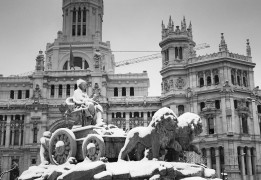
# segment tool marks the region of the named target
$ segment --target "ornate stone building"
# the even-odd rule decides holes
[[[45,54],[40,51],[36,58],[36,64],[34,72],[27,76],[18,76],[0,77],[0,145],[1,171],[10,169],[13,162],[18,162],[20,173],[32,165],[39,164],[39,140],[45,130],[53,132],[59,127],[70,127],[74,122],[73,118],[63,116],[64,110],[62,105],[67,97],[72,96],[77,78],[82,78],[88,82],[88,95],[98,94],[99,101],[104,110],[103,118],[106,123],[111,123],[125,129],[130,129],[137,126],[147,126],[156,110],[163,106],[170,107],[175,113],[179,115],[186,111],[195,112],[201,116],[204,124],[204,131],[195,143],[202,151],[203,156],[206,157],[208,166],[217,170],[219,175],[223,168],[232,179],[258,179],[261,172],[260,126],[261,106],[259,106],[260,92],[254,85],[253,69],[255,65],[252,61],[249,41],[247,41],[247,55],[240,55],[229,52],[222,33],[219,52],[204,56],[197,56],[193,48],[196,44],[193,40],[191,23],[187,28],[185,18],[180,25],[175,27],[171,18],[166,28],[162,22],[162,40],[160,44],[162,51],[162,95],[158,97],[148,97],[149,78],[146,71],[136,74],[131,73],[125,74],[115,74],[115,64],[109,41],[102,42],[103,0],[84,1],[80,0],[63,0],[63,30],[58,32],[55,41],[47,44]],[[15,179],[16,174],[12,173],[5,176],[6,179]],[[71,55],[75,56],[73,61]]]
[[[170,17],[167,27],[162,23],[162,40],[159,45],[162,49],[162,68],[161,72],[162,78],[162,94],[161,98],[162,106],[167,106],[174,110],[177,114],[182,114],[185,110],[199,114],[203,121],[203,133],[196,139],[195,143],[202,151],[203,156],[206,157],[206,162],[207,166],[216,170],[218,175],[224,170],[229,175],[229,179],[242,180],[260,179],[261,167],[261,159],[260,152],[261,148],[260,129],[260,115],[261,111],[260,100],[260,92],[258,88],[254,86],[254,74],[253,69],[256,65],[252,61],[250,44],[248,39],[246,45],[246,55],[241,55],[229,52],[223,33],[221,33],[221,40],[218,52],[203,56],[197,56],[193,49],[195,45],[192,33],[192,23],[187,27],[185,17],[181,23],[181,27],[177,26],[174,29],[174,24]]]

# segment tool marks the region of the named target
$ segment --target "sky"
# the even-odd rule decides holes
[[[220,42],[220,33],[224,33],[225,39],[230,52],[246,55],[246,39],[250,39],[253,62],[256,63],[255,72],[255,85],[261,86],[261,80],[257,77],[261,77],[261,52],[259,49],[261,46],[261,13],[260,9],[261,5],[261,0],[104,0],[103,42],[110,41],[112,51],[160,51],[159,43],[161,40],[161,25],[162,19],[166,25],[171,14],[175,26],[179,25],[184,15],[187,21],[187,25],[191,20],[193,28],[193,36],[194,40],[197,44],[206,43],[210,45],[210,48],[197,51],[198,56],[218,52],[218,46]],[[40,49],[44,51],[48,42],[53,42],[57,35],[57,32],[62,29],[62,0],[0,0],[0,74],[7,76],[32,71],[35,67],[35,59]],[[117,68],[115,73],[140,73],[147,70],[150,80],[149,96],[160,96],[161,92],[161,78],[160,74],[161,66],[161,59],[154,60]],[[141,53],[120,53],[114,52],[115,60],[118,61],[154,54],[153,52]]]

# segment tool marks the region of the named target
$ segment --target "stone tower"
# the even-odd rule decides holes
[[[162,49],[162,68],[161,72],[162,78],[162,97],[165,103],[162,105],[169,107],[175,111],[176,105],[174,107],[173,102],[170,97],[175,96],[177,101],[180,101],[181,105],[185,103],[184,95],[186,91],[186,80],[187,72],[185,67],[190,57],[194,57],[196,55],[193,49],[195,46],[195,42],[193,41],[192,30],[192,26],[191,21],[188,27],[186,21],[185,16],[183,19],[180,26],[177,25],[174,29],[174,22],[170,16],[169,21],[167,27],[162,21],[162,40],[159,44]],[[184,112],[184,105],[183,110]]]
[[[102,41],[102,32],[103,10],[103,0],[73,0],[75,1],[67,0],[63,0],[63,34],[66,38],[77,41],[90,41],[95,39],[96,38],[100,41]]]
[[[105,72],[110,73],[114,73],[114,57],[111,53],[110,42],[102,42],[103,1],[104,0],[63,0],[63,4],[62,8],[63,12],[63,26],[62,31],[58,31],[57,37],[53,43],[47,43],[46,50],[46,60],[45,69],[52,71],[59,71],[78,70],[93,71],[99,73]],[[73,59],[74,68],[71,68],[71,54],[73,54]]]

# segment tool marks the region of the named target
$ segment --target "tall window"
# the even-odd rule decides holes
[[[181,46],[179,49],[179,59],[183,59],[183,50]]]
[[[238,101],[236,100],[234,100],[234,108],[237,109],[238,105]]]
[[[116,113],[116,118],[121,118],[121,113],[119,112]]]
[[[73,14],[73,20],[72,18],[73,23],[72,28],[72,36],[75,36],[76,34],[76,24],[75,26],[76,22],[76,14],[77,12],[75,8],[74,7]]]
[[[234,75],[231,75],[231,81],[234,86],[235,84]]]
[[[237,76],[237,83],[240,87],[241,85],[241,80],[240,76]]]
[[[211,86],[211,77],[209,75],[207,78],[207,86]]]
[[[204,80],[202,76],[199,80],[200,87],[203,87],[204,85]]]
[[[207,117],[208,130],[208,134],[214,134],[214,118],[213,117],[209,117],[208,119]]]
[[[66,95],[69,96],[70,96],[70,85],[68,83],[66,86]]]
[[[74,90],[78,89],[77,88],[77,84],[74,85]]]
[[[211,157],[211,167],[212,169],[216,169],[216,161],[215,150],[212,146],[210,149]]]
[[[117,97],[118,95],[118,88],[114,88],[114,96]]]
[[[30,90],[26,90],[26,98],[29,98],[30,94]]]
[[[134,96],[134,87],[130,87],[130,96]]]
[[[248,134],[248,127],[247,116],[246,115],[242,115],[242,119],[241,117],[242,123],[242,131],[244,134]]]
[[[200,110],[202,111],[205,106],[205,104],[206,103],[202,102],[200,104]]]
[[[257,109],[258,113],[261,113],[261,105],[257,105]]]
[[[134,112],[134,118],[138,118],[139,116],[139,112]]]
[[[123,87],[122,90],[122,96],[126,96],[126,87]]]
[[[11,90],[10,93],[10,99],[14,99],[14,90]]]
[[[216,109],[220,109],[220,100],[215,100],[215,107]]]
[[[169,50],[167,48],[164,52],[165,56],[165,64],[168,64],[169,60]]]
[[[178,108],[178,114],[179,116],[183,114],[184,112],[184,105],[179,105]]]
[[[61,85],[59,85],[59,91],[58,91],[60,98],[62,96],[63,92],[63,86]]]
[[[50,95],[53,96],[54,96],[55,89],[54,85],[51,85],[51,90]]]
[[[218,85],[219,83],[219,76],[217,75],[214,76],[214,81],[215,85]]]
[[[247,87],[247,82],[246,77],[243,77],[243,86],[246,87]]]
[[[34,127],[33,130],[33,143],[37,143],[37,137],[38,131],[37,127]]]
[[[18,99],[22,99],[22,90],[18,90]]]

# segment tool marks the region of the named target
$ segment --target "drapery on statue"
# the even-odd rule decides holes
[[[82,126],[93,125],[101,125],[105,124],[102,121],[102,115],[103,109],[94,99],[96,98],[90,98],[87,93],[87,85],[86,81],[85,81],[81,79],[77,80],[77,88],[74,92],[73,96],[66,99],[66,104],[69,106],[74,106],[72,113],[80,111],[81,112],[81,116]]]
[[[125,143],[119,154],[118,159],[119,160],[124,160],[127,156],[133,149],[137,148],[137,150],[136,154],[138,161],[142,155],[143,151],[139,151],[146,148],[151,148],[152,152],[152,156],[154,160],[158,159],[161,154],[166,148],[169,143],[170,143],[171,139],[175,138],[175,131],[177,128],[177,117],[173,111],[170,109],[165,107],[160,109],[154,114],[154,115],[148,127],[138,127],[134,128],[128,132],[125,142]]]

